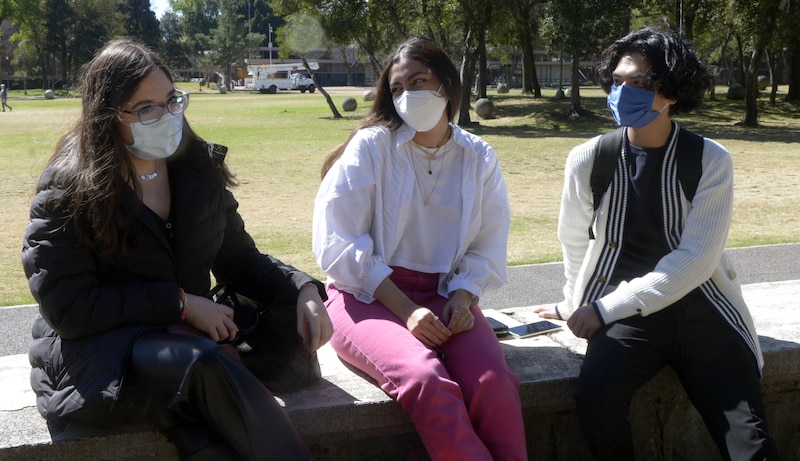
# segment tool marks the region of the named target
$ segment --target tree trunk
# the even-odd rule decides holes
[[[571,91],[570,100],[570,108],[569,117],[579,117],[584,115],[584,111],[581,105],[580,94],[579,76],[580,74],[579,70],[580,58],[576,53],[572,58],[571,83],[570,87]]]
[[[487,98],[487,67],[486,44],[486,35],[483,29],[479,32],[479,38],[477,54],[478,76],[478,84],[476,90],[476,99]]]
[[[536,75],[536,56],[533,52],[533,37],[528,32],[523,39],[522,60],[522,79],[523,83],[522,90],[522,94],[533,94],[534,98],[542,98],[542,87],[539,83],[539,79]]]
[[[314,72],[313,72],[306,59],[305,55],[301,56],[303,64],[305,68],[308,72],[315,86],[325,98],[328,105],[332,112],[334,119],[339,119],[343,117],[339,112],[335,104],[330,96],[327,92],[319,83]]]
[[[758,93],[757,70],[753,71],[753,67],[745,76],[745,103],[746,103],[744,120],[740,124],[744,126],[754,127],[758,126]],[[754,51],[754,56],[758,51]]]
[[[375,71],[376,75],[380,75],[382,71],[382,67],[380,63],[374,54],[373,50],[367,48],[364,44],[360,39],[356,38],[356,42],[359,46],[361,50],[367,54],[369,60]]]
[[[776,99],[778,88],[777,65],[777,60],[779,59],[779,55],[774,55],[767,50],[765,50],[766,55],[769,68],[771,88],[770,97],[770,105],[775,107],[776,103]]]
[[[790,66],[789,89],[785,101],[790,102],[800,101],[800,38],[794,41],[794,45],[792,48],[790,60]]]
[[[533,78],[535,71],[535,61],[533,45],[530,34],[526,31],[522,40],[523,47],[522,74],[522,94],[533,94]]]
[[[774,29],[768,28],[767,32],[757,38],[747,73],[746,92],[746,111],[744,120],[741,125],[754,127],[758,126],[758,69],[763,57],[768,44],[770,43]]]
[[[460,71],[462,86],[462,96],[457,123],[458,125],[463,126],[471,124],[471,117],[469,112],[470,108],[471,92],[471,80],[472,71],[473,53],[468,44],[469,40],[465,40],[463,50],[463,57]]]

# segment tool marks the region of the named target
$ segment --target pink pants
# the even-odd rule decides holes
[[[526,444],[519,392],[519,380],[507,367],[502,349],[492,329],[478,307],[471,308],[476,321],[473,329],[455,335],[436,350],[432,350],[416,339],[399,319],[379,302],[365,304],[330,284],[328,292],[327,308],[334,327],[331,345],[342,359],[371,376],[387,394],[398,401],[411,418],[433,461],[527,460]],[[440,317],[447,299],[437,294],[438,275],[426,274],[395,267],[390,279],[416,303],[427,307]],[[442,361],[439,357],[440,352],[445,355]]]

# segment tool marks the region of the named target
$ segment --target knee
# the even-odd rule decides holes
[[[519,378],[504,366],[497,368],[491,368],[484,370],[474,378],[458,382],[461,388],[466,400],[471,401],[482,396],[488,396],[492,399],[496,399],[502,396],[518,396],[519,388]]]
[[[220,345],[209,342],[209,344],[204,344],[199,346],[193,347],[191,351],[193,359],[190,365],[191,369],[212,369],[225,368],[231,362],[239,362],[233,355],[236,351],[229,351],[227,346]]]
[[[403,379],[403,382],[397,388],[396,400],[406,409],[413,404],[418,404],[427,400],[436,399],[443,395],[457,395],[458,399],[463,399],[459,386],[453,381],[438,373],[435,369],[419,367]]]

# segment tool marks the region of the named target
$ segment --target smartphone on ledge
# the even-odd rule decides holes
[[[511,335],[517,338],[524,338],[536,335],[543,334],[555,331],[561,328],[561,326],[555,323],[545,320],[508,328],[508,331]]]
[[[502,336],[507,335],[509,330],[508,326],[501,322],[495,319],[490,317],[486,317],[488,323],[492,326],[493,330],[497,336]]]

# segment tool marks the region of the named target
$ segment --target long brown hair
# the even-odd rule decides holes
[[[427,66],[441,82],[448,102],[446,108],[448,120],[453,121],[461,101],[461,83],[458,71],[449,56],[437,44],[422,38],[411,38],[400,45],[387,62],[377,82],[374,101],[369,111],[352,132],[345,142],[329,153],[324,162],[322,168],[321,177],[325,176],[331,167],[341,156],[347,145],[358,130],[373,125],[383,125],[391,130],[395,130],[404,123],[395,109],[389,85],[389,77],[394,65],[403,60],[412,60],[420,62]]]
[[[172,81],[170,72],[154,52],[142,44],[130,39],[118,39],[107,43],[82,69],[81,77],[82,111],[75,123],[61,139],[47,166],[57,186],[64,190],[63,199],[79,240],[82,244],[104,254],[125,250],[131,222],[140,208],[141,191],[135,178],[135,171],[126,146],[119,138],[115,125],[120,107],[129,100],[143,80],[153,72],[163,72]],[[182,147],[199,139],[184,120],[184,135]],[[224,166],[220,170],[225,181],[232,181],[230,174]],[[48,184],[40,183],[37,189],[46,188]],[[132,186],[136,194],[130,193]]]

